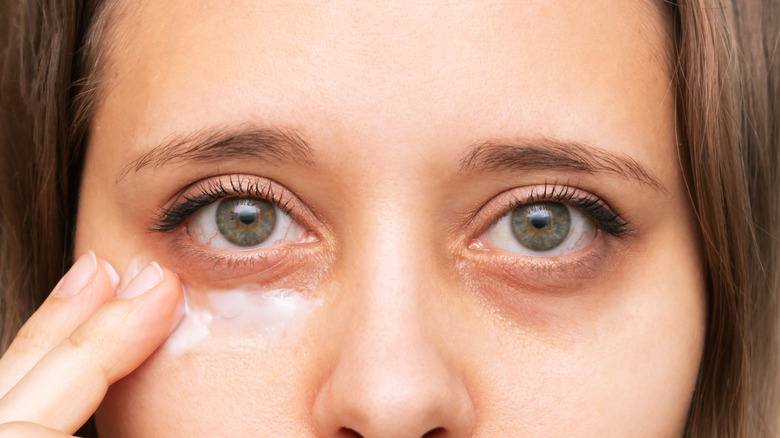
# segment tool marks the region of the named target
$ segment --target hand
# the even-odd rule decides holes
[[[119,277],[109,263],[90,253],[80,257],[47,299],[23,327],[0,361],[0,437],[68,437],[86,422],[99,405],[110,385],[133,371],[161,345],[183,316],[183,295],[180,283],[176,275],[154,263],[147,266],[124,288],[116,294]]]

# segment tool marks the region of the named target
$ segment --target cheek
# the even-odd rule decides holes
[[[267,436],[283,436],[295,431],[301,433],[310,422],[306,415],[314,384],[312,371],[319,367],[309,360],[322,356],[316,334],[322,332],[322,300],[314,297],[308,292],[286,289],[269,290],[252,283],[230,289],[217,289],[188,281],[181,276],[188,308],[184,320],[163,345],[139,368],[126,378],[111,386],[96,416],[99,429],[108,436],[201,436],[205,434],[219,436],[240,436],[250,430],[264,430]],[[132,277],[138,266],[144,266],[149,256],[135,256],[122,278],[123,282]],[[175,431],[169,430],[171,419],[177,419]],[[225,424],[224,418],[231,418],[229,424]]]
[[[554,436],[579,431],[588,436],[622,435],[627,436],[680,436],[698,370],[703,337],[704,317],[704,292],[694,254],[655,258],[652,250],[624,276],[629,280],[603,286],[600,300],[571,301],[560,305],[569,307],[567,319],[540,327],[509,324],[487,311],[478,318],[466,316],[475,310],[462,302],[453,304],[458,317],[437,325],[450,327],[439,339],[439,348],[454,337],[459,341],[456,349],[446,352],[468,386],[482,419],[476,432],[489,436],[510,436],[522,431],[528,436]],[[96,417],[101,432],[108,436],[240,436],[248,430],[264,430],[264,436],[304,436],[310,433],[311,407],[334,355],[338,357],[339,341],[324,342],[322,333],[330,333],[333,340],[350,327],[334,327],[329,320],[351,321],[338,309],[324,305],[298,331],[264,344],[262,339],[249,346],[226,333],[206,350],[195,349],[181,354],[163,348],[131,375],[111,387]]]
[[[265,430],[268,436],[303,436],[302,425],[308,424],[299,415],[305,393],[300,386],[307,378],[301,363],[290,363],[290,351],[277,350],[271,351],[238,349],[220,354],[198,353],[177,357],[165,356],[159,353],[125,379],[111,386],[95,418],[102,436],[156,436],[179,437],[204,436],[244,436],[248,430]]]
[[[659,232],[640,254],[625,262],[620,275],[595,286],[592,294],[566,298],[553,304],[547,301],[547,310],[559,306],[564,317],[534,327],[515,321],[496,330],[483,332],[483,345],[490,346],[471,353],[474,357],[495,358],[482,361],[480,365],[489,378],[486,382],[490,409],[483,414],[486,436],[502,436],[522,430],[532,435],[538,429],[550,436],[568,436],[573,431],[581,431],[582,436],[681,436],[698,374],[706,326],[706,288],[696,243],[680,236],[690,236],[670,230],[666,233]],[[487,421],[494,414],[497,421]]]
[[[202,436],[244,436],[249,430],[264,431],[264,436],[303,436],[310,421],[308,414],[318,367],[315,358],[322,357],[316,335],[321,332],[322,314],[313,307],[288,311],[292,319],[279,320],[279,314],[286,311],[279,306],[289,306],[289,300],[275,304],[260,300],[250,301],[245,297],[240,300],[240,310],[236,305],[236,297],[223,297],[221,305],[209,300],[206,292],[189,290],[189,314],[173,335],[139,368],[127,377],[111,386],[95,417],[102,436],[158,436],[179,437]],[[210,321],[197,328],[193,339],[193,327],[187,327],[187,317],[210,314]],[[271,309],[275,315],[271,320],[262,313]]]

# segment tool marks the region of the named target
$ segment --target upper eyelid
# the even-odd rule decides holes
[[[160,207],[148,230],[163,232],[173,231],[193,214],[208,203],[234,196],[248,196],[266,200],[290,215],[294,220],[309,228],[316,219],[316,215],[289,189],[283,185],[273,180],[255,175],[243,174],[235,174],[231,175],[220,175],[204,178],[191,184],[179,192],[165,205]],[[199,196],[206,196],[202,203],[192,210],[183,221],[173,226],[165,223],[170,217],[173,211],[197,198]]]
[[[625,217],[607,202],[604,198],[582,188],[578,185],[566,184],[555,182],[545,182],[541,184],[513,188],[494,195],[470,216],[467,223],[472,229],[470,234],[477,235],[485,232],[491,227],[495,225],[507,214],[520,205],[549,200],[555,200],[566,204],[573,208],[577,208],[571,200],[584,199],[592,200],[602,203],[612,213],[627,225],[629,224]],[[552,196],[565,190],[563,199],[556,199]],[[630,233],[632,231],[629,227],[626,231]],[[587,212],[586,216],[591,217]],[[527,193],[518,193],[523,191]]]
[[[219,187],[226,189],[223,197],[214,197],[211,202],[232,196],[256,196],[270,201],[287,213],[302,226],[311,229],[315,225],[327,232],[327,227],[318,214],[313,210],[291,190],[280,183],[268,178],[248,174],[215,175],[194,182],[176,194],[167,205],[160,207],[148,230],[153,231],[173,231],[177,226],[169,230],[160,230],[159,226],[162,220],[171,209],[184,203],[181,199],[194,195],[193,191],[200,189],[200,193],[204,193],[204,186]],[[624,216],[601,197],[574,184],[544,181],[544,183],[508,189],[491,197],[472,213],[466,216],[467,233],[472,236],[483,233],[519,205],[548,200],[556,193],[565,191],[566,195],[559,201],[576,208],[578,207],[565,201],[575,199],[592,199],[604,204],[609,211],[628,224]],[[261,186],[265,188],[265,193],[256,189]],[[247,184],[250,184],[253,190],[248,190]],[[270,199],[278,194],[280,198]],[[526,190],[525,194],[519,192]],[[206,205],[202,204],[198,209]]]

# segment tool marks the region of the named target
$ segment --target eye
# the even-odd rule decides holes
[[[193,214],[187,226],[187,232],[194,240],[217,249],[247,250],[265,247],[284,242],[295,242],[299,241],[304,230],[287,214],[282,211],[275,205],[263,199],[250,197],[230,197],[210,203]]]
[[[587,217],[578,209],[559,202],[542,201],[519,205],[499,219],[497,223],[485,232],[484,238],[490,247],[528,256],[549,257],[556,257],[574,253],[584,248],[596,238],[597,228],[593,220]]]

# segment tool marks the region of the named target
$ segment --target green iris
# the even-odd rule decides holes
[[[227,240],[234,244],[247,247],[256,245],[267,239],[275,229],[276,223],[276,213],[273,205],[266,201],[256,198],[236,197],[222,200],[217,208],[216,221],[219,231]]]
[[[520,244],[534,251],[546,251],[554,248],[563,243],[569,232],[571,220],[568,208],[564,204],[553,202],[539,202],[520,207],[513,210],[511,218],[511,226],[513,234]]]

